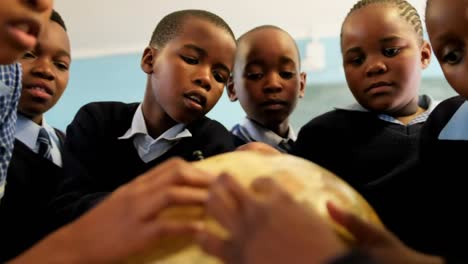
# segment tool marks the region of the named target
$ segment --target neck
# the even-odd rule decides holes
[[[165,113],[162,110],[159,106],[155,108],[156,103],[147,102],[145,99],[142,104],[142,109],[143,115],[147,129],[149,135],[154,139],[158,137],[170,128],[178,123],[171,118]]]
[[[40,126],[42,126],[43,115],[42,114],[38,115],[29,115],[24,113],[20,111],[19,112],[20,114],[28,118]]]
[[[401,122],[406,125],[419,115],[425,111],[427,110],[421,107],[419,105],[417,109],[413,114],[410,115],[397,117],[395,118]]]
[[[282,122],[278,124],[279,123],[271,124],[263,124],[259,122],[255,121],[256,122],[269,129],[279,136],[283,138],[287,138],[289,134],[289,123],[288,119],[287,119]]]

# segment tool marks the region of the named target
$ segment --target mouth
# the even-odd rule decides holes
[[[197,105],[201,106],[203,108],[206,104],[207,100],[205,96],[203,94],[196,92],[191,92],[184,95],[184,97],[188,99],[192,102],[196,104]]]
[[[47,94],[51,96],[53,95],[53,90],[47,85],[44,83],[39,82],[35,83],[26,84],[23,89],[33,90],[42,93]]]
[[[374,83],[370,86],[369,86],[367,90],[370,90],[375,88],[384,87],[393,86],[393,83],[389,82],[377,82],[375,83]]]
[[[283,106],[287,105],[287,102],[283,100],[277,99],[270,99],[268,100],[267,100],[261,103],[260,106],[266,106],[279,105]]]
[[[261,103],[260,106],[266,110],[270,110],[275,111],[283,109],[288,105],[287,101],[282,100],[278,99],[270,99]]]

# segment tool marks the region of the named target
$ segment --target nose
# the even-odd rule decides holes
[[[263,91],[266,93],[276,93],[281,91],[282,89],[281,77],[278,73],[274,72],[268,74],[267,75],[265,79],[266,82],[263,88]]]
[[[196,73],[196,75],[193,81],[197,86],[199,86],[208,91],[211,89],[211,71],[210,67],[205,67],[201,66],[199,70]]]
[[[35,61],[35,65],[31,68],[31,71],[32,75],[37,77],[51,81],[55,79],[55,72],[52,70],[51,65],[51,61],[47,59],[39,59]]]
[[[36,11],[40,12],[44,12],[52,9],[53,5],[53,0],[24,0],[28,6]]]
[[[381,60],[373,60],[375,61],[370,61],[366,69],[366,75],[369,77],[385,73],[387,70],[387,65]]]

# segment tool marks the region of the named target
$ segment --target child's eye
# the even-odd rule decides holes
[[[280,74],[281,78],[286,79],[290,79],[294,76],[294,72],[282,71],[284,72],[280,72]]]
[[[455,65],[461,62],[463,57],[463,51],[461,50],[450,50],[446,52],[442,55],[442,62],[451,65]]]
[[[224,75],[216,71],[214,71],[213,74],[214,77],[217,82],[221,83],[225,83],[227,82],[227,78],[225,77],[224,76]]]
[[[181,55],[181,58],[187,63],[193,65],[198,64],[198,59],[196,58],[194,58],[186,56]]]
[[[63,71],[67,71],[69,68],[68,64],[61,62],[55,62],[54,64],[59,70]]]
[[[400,53],[400,48],[385,48],[387,49],[383,49],[382,54],[387,57],[393,57]]]
[[[365,59],[365,58],[361,56],[360,56],[353,58],[349,60],[349,63],[355,66],[359,66],[363,64]]]
[[[247,79],[250,80],[259,80],[264,77],[263,73],[247,73],[246,76]]]
[[[22,58],[25,59],[34,59],[36,56],[31,52],[26,52],[23,56]]]

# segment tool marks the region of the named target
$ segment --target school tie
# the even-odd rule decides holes
[[[47,159],[52,160],[51,151],[51,141],[49,136],[45,128],[41,128],[39,132],[38,138],[37,140],[39,147],[38,154],[42,156]]]
[[[283,152],[289,153],[291,151],[294,144],[294,141],[291,139],[287,139],[289,140],[282,140],[278,145],[278,146],[281,150]]]

